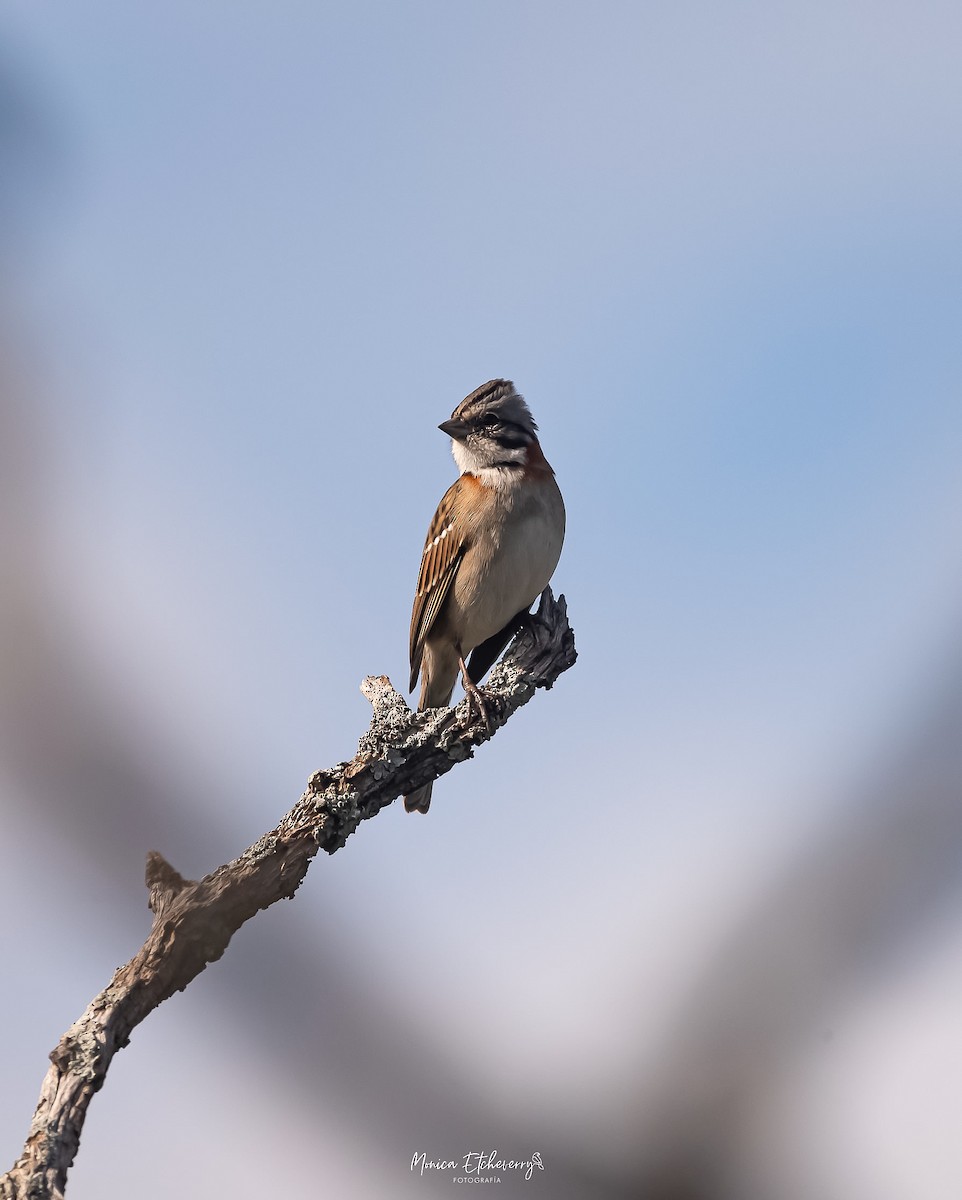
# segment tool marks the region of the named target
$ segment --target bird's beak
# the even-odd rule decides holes
[[[444,433],[456,440],[462,441],[467,435],[469,431],[469,427],[465,422],[453,419],[441,423],[438,427]]]

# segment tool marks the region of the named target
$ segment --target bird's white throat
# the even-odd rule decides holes
[[[461,474],[469,473],[477,476],[490,486],[502,487],[509,486],[518,479],[525,466],[526,458],[526,447],[503,451],[505,456],[517,460],[507,464],[489,465],[462,442],[452,439],[452,454]]]

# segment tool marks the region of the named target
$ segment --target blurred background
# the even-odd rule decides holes
[[[437,423],[486,378],[511,377],[530,402],[569,506],[568,542],[554,584],[567,595],[580,662],[471,763],[441,782],[427,820],[393,807],[311,871],[296,897],[243,928],[224,958],[140,1026],[93,1104],[69,1186],[72,1200],[183,1195],[407,1197],[454,1193],[453,1173],[411,1174],[412,1155],[459,1160],[473,1150],[545,1161],[530,1183],[506,1175],[497,1194],[672,1200],[956,1200],[962,1192],[962,557],[962,143],[961,10],[952,3],[406,3],[31,4],[10,0],[0,16],[0,778],[3,812],[0,1146],[4,1169],[19,1153],[52,1045],[149,931],[143,856],[154,848],[195,878],[234,856],[290,808],[313,770],[351,756],[370,716],[357,684],[371,672],[405,683],[409,610],[425,528],[455,469]]]

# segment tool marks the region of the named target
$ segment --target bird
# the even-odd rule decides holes
[[[441,499],[429,527],[420,566],[410,628],[410,692],[422,678],[417,711],[448,706],[460,670],[466,694],[491,728],[478,683],[522,624],[531,605],[547,585],[559,561],[565,534],[565,507],[553,470],[543,454],[530,408],[510,380],[492,379],[469,394],[438,428],[451,438],[451,450],[461,474]],[[429,783],[403,798],[406,811],[428,813],[434,783]]]

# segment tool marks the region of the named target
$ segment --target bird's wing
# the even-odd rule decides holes
[[[429,528],[422,558],[412,616],[410,634],[411,692],[415,688],[420,670],[425,640],[430,632],[452,583],[467,547],[457,519],[457,497],[460,484],[459,479],[446,492],[440,503]]]

